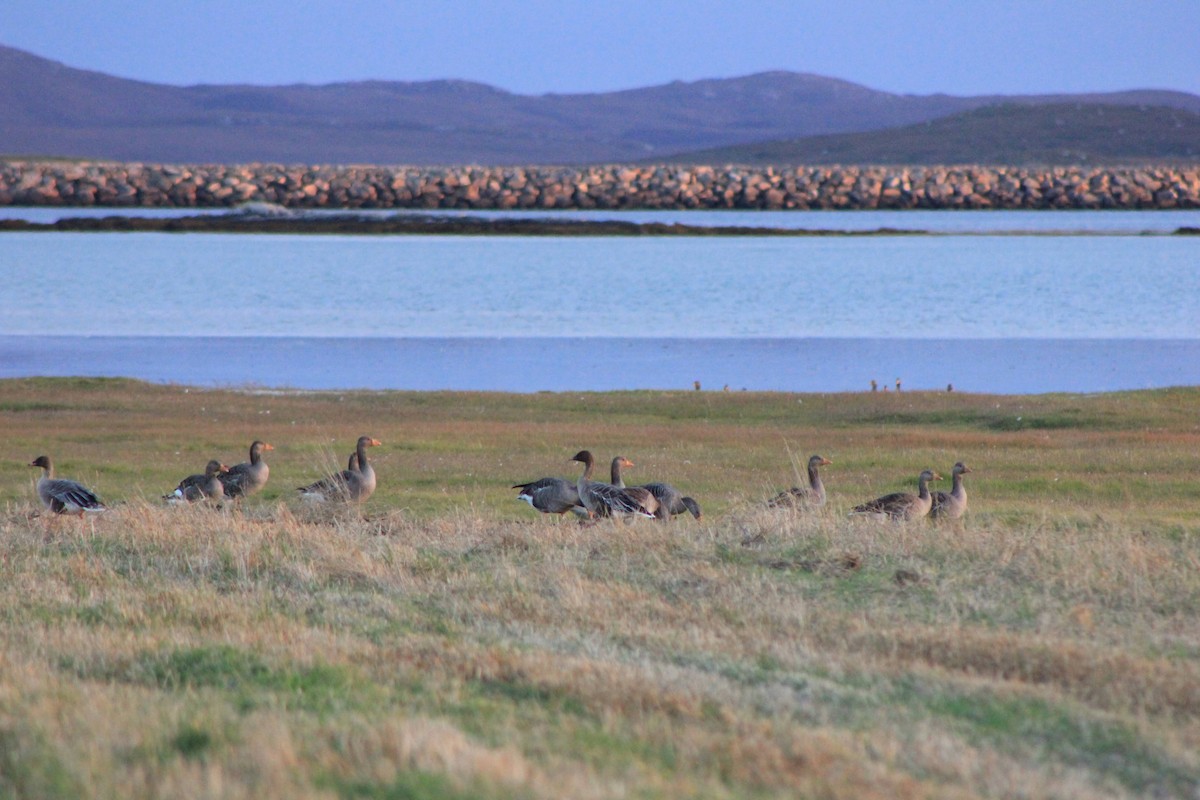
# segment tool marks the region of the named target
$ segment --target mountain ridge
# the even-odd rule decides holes
[[[1076,95],[1002,96],[900,95],[821,75],[774,70],[731,78],[709,78],[599,93],[520,95],[481,82],[452,79],[413,82],[378,80],[275,86],[248,84],[197,84],[181,87],[118,77],[57,62],[0,44],[0,152],[135,161],[190,163],[365,163],[427,165],[472,163],[494,165],[620,163],[705,149],[819,135],[861,133],[926,122],[1002,102],[1024,104],[1067,102],[1166,106],[1200,113],[1200,96],[1164,89]]]

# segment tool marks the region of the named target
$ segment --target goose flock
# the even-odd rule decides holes
[[[268,482],[271,469],[262,455],[275,449],[270,443],[256,439],[249,447],[249,460],[229,467],[217,459],[210,460],[202,474],[193,474],[182,479],[172,493],[162,496],[170,504],[179,504],[237,502],[262,490]],[[337,500],[364,502],[372,495],[376,487],[376,475],[366,453],[366,448],[381,445],[380,441],[369,436],[360,436],[347,469],[297,489],[305,499],[318,501]],[[44,507],[56,514],[86,514],[106,511],[107,507],[92,491],[77,481],[57,478],[51,457],[43,454],[30,463],[29,467],[38,467],[44,470],[36,485],[37,494]]]
[[[511,486],[520,491],[516,498],[544,514],[563,515],[569,512],[582,520],[643,518],[667,521],[686,512],[698,520],[703,516],[698,502],[664,481],[627,487],[622,472],[635,464],[621,454],[611,459],[609,483],[592,479],[597,461],[590,450],[581,450],[569,460],[584,465],[576,482],[561,477],[547,477]],[[229,468],[218,459],[209,460],[203,472],[183,477],[173,492],[162,497],[170,504],[237,502],[264,489],[271,471],[262,454],[275,449],[270,443],[256,439],[250,446],[248,460]],[[961,461],[953,466],[951,492],[930,492],[929,483],[942,477],[930,468],[919,473],[917,493],[897,492],[854,506],[851,516],[903,522],[928,517],[958,521],[967,511],[968,500],[963,476],[973,471]],[[346,468],[296,489],[304,499],[317,502],[334,501],[361,503],[373,496],[378,479],[366,451],[382,444],[372,436],[359,436]],[[43,471],[35,487],[43,506],[56,514],[87,514],[108,510],[95,493],[77,481],[56,477],[51,457],[42,454],[28,465]],[[827,495],[819,469],[834,462],[814,453],[807,462],[808,486],[795,486],[766,501],[766,507],[813,511],[826,505]]]

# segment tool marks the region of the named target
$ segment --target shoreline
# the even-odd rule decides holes
[[[398,213],[384,218],[370,218],[351,213],[316,216],[280,216],[233,212],[228,214],[215,214],[168,218],[131,217],[118,214],[97,218],[69,217],[46,223],[17,220],[0,220],[0,232],[81,232],[234,233],[252,234],[391,235],[587,236],[836,236],[841,237],[934,235],[931,231],[882,228],[865,231],[787,229],[744,226],[713,226],[658,223],[636,223],[617,220],[487,219]]]
[[[0,335],[0,380],[39,377],[121,377],[182,386],[341,391],[370,390],[492,392],[511,393],[693,390],[697,381],[705,391],[823,393],[868,391],[873,378],[883,389],[901,378],[905,391],[945,392],[949,384],[959,393],[1009,395],[1112,392],[1200,385],[1200,339],[1013,339],[753,338],[743,339],[488,337],[228,337]]]
[[[915,236],[1073,236],[1179,236],[1200,235],[1200,227],[1181,226],[1169,231],[1108,232],[1066,231],[952,232],[886,227],[859,230],[782,228],[776,227],[695,225],[675,223],[533,218],[498,219],[431,215],[400,212],[384,217],[369,217],[351,212],[318,216],[262,214],[232,210],[228,213],[173,217],[142,217],[114,214],[101,217],[67,217],[51,222],[36,222],[19,219],[0,219],[0,233],[181,233],[347,235],[558,236],[751,237],[840,237]]]

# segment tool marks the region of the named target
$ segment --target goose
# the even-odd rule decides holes
[[[53,463],[49,456],[41,455],[27,466],[41,468],[43,472],[36,485],[37,494],[43,505],[56,514],[79,514],[81,519],[86,512],[102,512],[108,509],[92,491],[76,481],[55,478]]]
[[[961,518],[967,510],[967,495],[962,476],[973,471],[961,461],[955,464],[952,470],[952,489],[950,493],[940,491],[933,494],[930,516],[936,519],[949,519],[953,520]]]
[[[628,490],[591,480],[595,464],[594,457],[590,451],[582,450],[570,460],[584,463],[584,471],[578,480],[576,486],[581,503],[591,516],[608,517],[634,515],[654,518],[654,512],[643,505],[641,500],[634,497],[643,493],[630,494]],[[649,492],[644,492],[644,496],[653,497]]]
[[[819,455],[812,455],[809,460],[807,466],[809,487],[794,487],[777,495],[767,503],[768,507],[777,508],[782,507],[798,509],[823,507],[826,502],[826,492],[819,473],[819,467],[832,464],[832,461]]]
[[[534,481],[510,487],[520,489],[517,499],[527,503],[541,513],[562,515],[569,511],[580,516],[588,516],[588,510],[582,505],[576,484],[565,479],[554,477],[545,477]]]
[[[267,482],[269,475],[269,467],[262,457],[262,453],[275,449],[271,444],[257,440],[252,443],[249,452],[249,461],[240,463],[230,468],[221,477],[225,495],[234,499],[251,495],[261,490]]]
[[[219,475],[228,472],[228,467],[216,459],[208,461],[204,474],[195,474],[185,477],[171,494],[162,497],[169,502],[174,503],[184,502],[191,503],[206,499],[217,501],[224,498],[224,488]]]
[[[697,501],[688,496],[683,496],[681,492],[673,486],[666,483],[656,482],[645,484],[639,487],[648,491],[655,497],[658,502],[656,517],[661,520],[670,520],[673,516],[688,512],[697,520],[701,519],[702,513]]]
[[[919,493],[915,495],[910,493],[893,493],[854,507],[852,513],[868,515],[880,520],[887,519],[902,521],[919,519],[928,514],[932,504],[932,497],[928,488],[928,482],[943,479],[936,472],[926,469],[919,474]]]
[[[622,489],[626,488],[622,475],[622,467],[633,467],[634,463],[623,456],[618,455],[612,459],[610,470],[610,483],[618,488]]]
[[[646,510],[657,517],[661,511],[659,498],[644,487],[626,487],[622,474],[622,468],[635,466],[633,462],[626,457],[618,455],[612,460],[610,470],[610,481],[612,486],[624,490],[627,496],[631,498]]]
[[[381,445],[380,441],[364,435],[357,440],[356,449],[349,459],[347,469],[297,489],[305,498],[320,502],[329,499],[341,499],[357,502],[365,502],[373,493],[376,487],[376,476],[366,453],[366,448]]]
[[[312,483],[297,489],[305,499],[320,502],[332,497],[346,497],[348,492],[347,486],[351,475],[357,472],[359,465],[357,452],[353,452],[349,457],[346,470],[332,474]]]

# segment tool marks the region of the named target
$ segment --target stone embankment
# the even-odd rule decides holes
[[[779,168],[683,166],[511,167],[454,167],[444,168],[359,166],[297,167],[263,164],[237,166],[0,162],[0,205],[52,205],[134,207],[221,207],[261,201],[291,208],[408,209],[1088,209],[1155,209],[1200,208],[1200,167],[1026,168],[988,167],[813,167]]]

